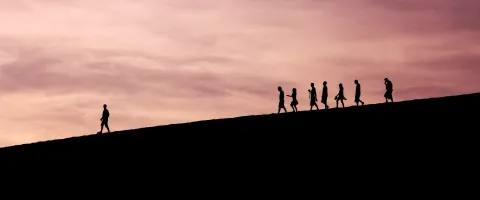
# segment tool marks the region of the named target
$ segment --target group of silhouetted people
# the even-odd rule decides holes
[[[318,102],[316,89],[314,83],[310,83],[311,89],[308,90],[309,94],[310,104],[310,109],[311,111],[315,106],[318,111],[319,109],[317,103]],[[388,78],[384,78],[385,83],[386,87],[386,91],[384,96],[386,101],[387,104],[389,99],[393,103],[393,84]],[[345,98],[343,85],[341,82],[339,85],[339,92],[334,98],[336,102],[336,108],[338,108],[339,102],[342,104],[342,108],[344,108],[344,100],[348,100]],[[361,92],[361,86],[358,80],[355,80],[354,82],[356,86],[354,103],[355,102],[358,107],[359,104],[364,105],[364,101],[360,100]],[[298,112],[297,106],[299,103],[297,99],[297,92],[296,88],[292,88],[292,94],[286,96],[292,97],[292,101],[290,105],[292,108],[293,112]],[[323,83],[323,87],[321,99],[321,103],[325,105],[325,109],[328,109],[329,107],[327,103],[328,95],[328,90],[327,83],[325,80]],[[280,92],[279,97],[278,114],[283,109],[286,113],[287,111],[284,104],[284,93],[281,87],[279,85],[278,90]]]
[[[101,128],[98,134],[101,134],[103,131],[103,127],[105,127],[109,133],[110,131],[108,121],[110,114],[105,103],[104,103],[102,116],[100,120],[101,124],[100,123]],[[317,94],[316,89],[313,82],[311,85],[311,89],[308,90],[309,94],[310,104],[310,111],[315,106],[318,111],[319,109],[317,103]],[[393,90],[393,85],[391,81],[387,78],[385,78],[386,91],[384,96],[387,104],[389,99],[393,103],[393,98],[392,94]],[[344,93],[344,88],[341,82],[339,85],[339,93],[335,96],[336,104],[337,109],[338,108],[339,101],[342,105],[342,109],[344,106],[344,100],[346,100]],[[358,107],[359,103],[364,106],[364,102],[360,99],[361,93],[361,87],[359,82],[356,80],[353,82],[356,84],[355,97],[354,101]],[[292,88],[292,95],[285,95],[292,98],[291,106],[294,112],[298,112],[297,106],[299,103],[297,99],[297,92],[296,88]],[[321,99],[321,103],[325,105],[325,109],[329,108],[327,103],[328,95],[327,81],[324,81]],[[279,97],[278,112],[279,114],[282,108],[286,113],[287,111],[284,104],[284,93],[281,87],[279,85],[278,90],[280,92]]]

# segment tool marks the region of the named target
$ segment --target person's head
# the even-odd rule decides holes
[[[323,85],[326,86],[327,84],[326,80],[325,82],[324,80]]]
[[[354,83],[357,84],[358,84],[358,80],[355,80]]]
[[[293,87],[292,92],[296,93],[296,88],[294,88]]]
[[[314,87],[314,83],[311,83],[311,87]]]
[[[388,82],[390,80],[387,78],[385,78],[384,81]]]
[[[104,103],[103,108],[106,109],[107,107],[106,103],[105,105]]]
[[[278,87],[278,91],[282,91],[282,89],[279,85]]]
[[[343,88],[343,84],[341,82],[339,85],[339,88]]]

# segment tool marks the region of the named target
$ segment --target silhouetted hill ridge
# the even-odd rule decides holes
[[[430,158],[441,152],[453,152],[474,150],[476,146],[467,145],[477,139],[476,132],[480,98],[480,93],[406,101],[384,104],[384,103],[353,107],[315,111],[303,111],[296,113],[262,115],[203,121],[119,131],[101,135],[92,135],[0,148],[0,158],[21,159],[99,159],[108,155],[108,159],[149,159],[157,157],[164,159],[178,159],[179,157],[192,159],[245,158],[256,160],[269,159],[282,155],[284,159],[314,158],[321,155],[333,159],[340,155],[350,158],[363,154],[368,157],[396,156],[415,153],[420,154],[430,152]],[[410,159],[420,158],[416,155]]]

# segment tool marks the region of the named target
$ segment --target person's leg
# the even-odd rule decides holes
[[[362,105],[363,107],[364,103],[361,99],[360,102]]]
[[[283,107],[283,108],[285,112],[286,114],[287,112],[287,111],[285,107]]]
[[[281,107],[278,107],[278,111],[277,114],[279,114],[281,110]]]
[[[343,99],[341,100],[342,108],[344,108],[344,103]]]
[[[101,128],[99,132],[97,133],[102,133],[103,131],[103,121],[100,126],[101,126]]]
[[[336,108],[338,108],[338,104],[339,100],[338,98],[336,101]]]
[[[393,102],[393,98],[392,91],[387,91],[387,96],[386,94],[387,100],[387,102],[389,98],[391,101],[392,102]]]
[[[105,126],[107,130],[109,134],[110,132],[108,124],[108,121],[105,125]]]

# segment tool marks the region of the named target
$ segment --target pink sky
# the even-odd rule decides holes
[[[338,83],[343,82],[348,99],[346,106],[353,105],[354,79],[358,79],[362,85],[362,95],[367,104],[383,102],[383,78],[387,77],[393,80],[395,101],[479,92],[480,60],[480,0],[250,0],[80,0],[0,0],[0,128],[0,146],[10,145],[90,134],[98,132],[103,103],[108,104],[111,115],[110,124],[112,131],[208,119],[276,113],[278,97],[277,86],[281,85],[288,95],[295,86],[299,93],[299,110],[308,109],[308,90],[310,82],[315,82],[319,91],[324,80],[329,81],[330,105],[334,105],[333,97],[338,89]]]

